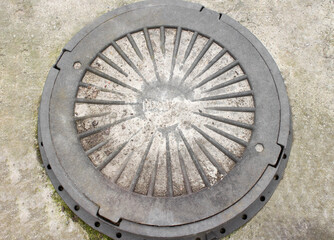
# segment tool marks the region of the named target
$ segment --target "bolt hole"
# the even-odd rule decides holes
[[[279,178],[278,174],[277,176],[276,174],[274,177],[274,180],[278,180]]]
[[[259,143],[255,145],[255,150],[258,152],[263,152],[264,148],[265,147],[261,144]]]
[[[77,212],[80,208],[80,206],[79,205],[75,205],[74,208]]]
[[[121,238],[122,236],[122,234],[121,233],[117,233],[116,236],[117,238]]]
[[[243,220],[246,220],[248,216],[245,214],[243,214],[242,217]]]
[[[283,159],[286,159],[287,157],[287,155],[285,154],[283,154]]]
[[[47,169],[51,170],[52,169],[50,164],[48,164],[47,167]]]
[[[43,142],[40,143],[43,148]]]
[[[94,226],[95,224],[95,227],[100,227],[100,222],[95,222]]]
[[[220,231],[221,234],[225,234],[226,230],[225,228],[221,228]]]
[[[63,191],[64,190],[63,186],[60,185],[58,188],[59,191]]]
[[[73,68],[78,70],[79,69],[81,68],[81,63],[79,62],[75,62],[73,66]]]
[[[260,199],[260,201],[264,202],[265,200],[265,196],[261,196]]]

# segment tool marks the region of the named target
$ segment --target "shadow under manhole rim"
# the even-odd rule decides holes
[[[48,174],[53,184],[68,206],[83,220],[95,229],[115,239],[218,239],[229,234],[250,220],[266,203],[282,178],[291,147],[291,120],[289,104],[283,80],[275,63],[261,43],[245,28],[225,15],[216,13],[197,4],[179,1],[148,1],[125,6],[104,15],[78,33],[65,47],[55,66],[50,71],[44,89],[40,106],[38,132],[41,155]]]

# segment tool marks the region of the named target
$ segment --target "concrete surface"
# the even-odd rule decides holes
[[[334,0],[290,0],[252,0],[246,1],[236,0],[212,1],[196,0],[207,7],[227,14],[240,22],[254,33],[268,49],[276,61],[284,77],[292,107],[294,130],[294,139],[292,151],[284,179],[269,202],[259,214],[244,227],[227,238],[234,239],[334,239],[334,147],[334,37],[333,33],[334,7]],[[133,1],[84,0],[80,1],[68,0],[49,1],[33,0],[2,0],[0,4],[0,239],[104,239],[105,237],[93,231],[68,212],[51,185],[40,162],[36,145],[37,109],[43,86],[49,69],[55,61],[65,43],[79,30],[89,22],[107,11]]]

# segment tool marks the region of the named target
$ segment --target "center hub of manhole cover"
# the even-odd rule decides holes
[[[256,38],[244,28],[225,15],[216,13],[196,4],[179,1],[148,1],[127,6],[106,14],[78,33],[65,47],[55,66],[51,69],[43,93],[39,118],[39,138],[42,157],[52,182],[65,202],[88,224],[113,238],[140,239],[217,239],[228,234],[242,225],[257,213],[272,194],[285,168],[291,144],[290,115],[288,101],[282,78],[272,58]]]
[[[145,117],[149,124],[153,124],[155,129],[161,131],[167,131],[169,127],[175,127],[180,124],[185,123],[188,119],[187,118],[195,106],[191,100],[187,99],[185,92],[172,85],[165,84],[161,85],[159,85],[152,87],[150,87],[144,95],[144,99],[142,101],[142,111]]]

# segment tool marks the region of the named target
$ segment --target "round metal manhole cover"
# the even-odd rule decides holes
[[[276,65],[266,50],[254,36],[239,24],[225,15],[216,13],[196,4],[178,1],[149,1],[126,6],[104,15],[78,33],[65,47],[55,66],[50,71],[43,93],[39,116],[39,140],[43,161],[52,182],[63,199],[77,215],[94,228],[113,238],[136,239],[218,239],[237,229],[255,215],[269,199],[282,176],[291,146],[291,129],[289,105],[282,78]]]

